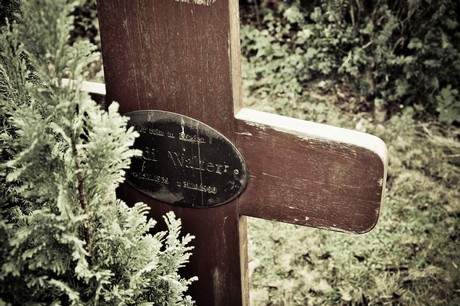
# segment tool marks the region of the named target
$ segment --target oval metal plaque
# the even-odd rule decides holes
[[[124,114],[130,118],[129,123],[140,135],[135,142],[134,147],[142,151],[142,156],[134,157],[126,176],[127,182],[141,192],[158,200],[172,204],[189,207],[204,208],[216,206],[229,202],[240,194],[247,184],[247,171],[245,161],[236,147],[223,135],[209,126],[192,118],[171,112],[152,110],[141,110]]]

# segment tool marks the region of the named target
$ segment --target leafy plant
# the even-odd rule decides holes
[[[293,1],[260,7],[258,17],[263,16],[260,23],[249,24],[242,27],[242,43],[243,53],[247,59],[242,67],[247,71],[244,76],[249,84],[247,89],[255,98],[279,101],[280,106],[292,104],[297,105],[302,95],[302,89],[306,89],[313,80],[333,80],[339,86],[350,86],[346,94],[351,97],[362,96],[367,102],[365,107],[393,113],[405,106],[413,106],[419,115],[436,115],[442,121],[447,123],[458,122],[460,101],[455,92],[460,86],[457,76],[460,72],[458,2],[452,0],[432,1],[428,0],[400,1],[386,0],[360,1],[325,0],[311,1]],[[445,98],[446,90],[453,90],[447,104]],[[446,113],[452,114],[447,118]]]
[[[97,16],[97,7],[96,0],[78,0],[74,7],[72,14],[74,17],[74,26],[71,32],[71,36],[70,40],[74,41],[78,39],[88,39],[93,44],[100,47],[99,24]]]
[[[436,103],[436,110],[439,114],[439,121],[451,124],[455,121],[457,121],[460,116],[460,104],[459,89],[453,89],[450,84],[449,85],[441,89],[440,93],[435,97]]]
[[[0,303],[10,305],[41,304],[102,305],[131,305],[143,303],[153,305],[189,305],[194,302],[185,293],[193,279],[183,279],[177,271],[186,263],[190,255],[190,235],[179,237],[181,225],[171,212],[164,217],[169,231],[150,234],[155,222],[147,219],[148,208],[144,203],[130,207],[116,198],[115,189],[123,180],[124,171],[137,151],[130,149],[137,134],[131,129],[126,128],[127,119],[118,115],[116,102],[104,111],[81,90],[84,67],[95,59],[94,46],[83,40],[68,44],[73,19],[69,17],[74,7],[65,0],[34,0],[21,2],[18,23],[6,23],[0,34],[0,140],[0,239],[2,247],[0,251]],[[72,78],[72,82],[63,82],[64,76]]]

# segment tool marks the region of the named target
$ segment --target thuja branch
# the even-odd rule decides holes
[[[84,186],[84,177],[82,172],[79,158],[75,142],[72,140],[72,152],[75,163],[77,181],[78,185],[79,199],[81,207],[84,213],[88,218],[84,224],[84,238],[87,246],[87,250],[89,254],[88,260],[89,262],[91,257],[92,239],[92,230],[91,225],[89,221],[89,210],[88,206],[87,195]]]

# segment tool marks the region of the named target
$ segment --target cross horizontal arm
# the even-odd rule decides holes
[[[367,134],[353,131],[243,108],[237,114],[237,144],[246,160],[250,174],[249,184],[240,199],[240,214],[291,223],[358,233],[366,232],[373,228],[377,221],[385,183],[387,164],[387,152],[385,144],[377,137]]]
[[[388,159],[386,145],[378,138],[368,134],[292,118],[242,108],[236,115],[237,127],[237,144],[244,156],[250,170],[250,178],[248,186],[239,201],[239,214],[244,215],[315,227],[330,228],[341,231],[360,233],[368,231],[374,226],[378,218],[385,185]],[[103,84],[85,82],[83,90],[105,97],[105,88]]]

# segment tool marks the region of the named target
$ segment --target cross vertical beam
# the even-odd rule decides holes
[[[213,127],[232,141],[236,142],[234,110],[240,107],[233,102],[240,100],[239,60],[238,9],[237,1],[218,0],[208,5],[166,0],[143,1],[99,0],[98,7],[107,93],[107,101],[119,101],[121,113],[144,109],[155,109],[179,113],[199,120]],[[230,203],[206,210],[174,207],[174,212],[183,222],[183,230],[196,236],[193,254],[185,274],[189,276],[199,275],[199,281],[192,284],[189,292],[199,305],[240,305],[244,303],[242,284],[247,286],[247,282],[241,282],[242,276],[240,269],[240,220],[238,210],[238,199]],[[122,198],[129,203],[146,202],[152,207],[151,216],[158,220],[173,207],[148,197],[125,184],[121,189]],[[241,226],[241,236],[245,238],[245,226]],[[237,81],[232,80],[236,75]]]

